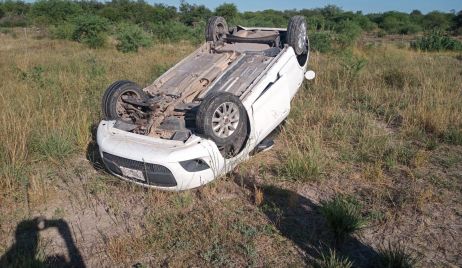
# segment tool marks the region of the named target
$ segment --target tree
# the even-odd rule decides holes
[[[31,15],[35,20],[36,22],[41,23],[48,24],[52,24],[56,25],[77,15],[82,13],[83,11],[80,6],[76,3],[69,0],[39,0],[32,5],[31,10]]]
[[[454,24],[453,29],[455,33],[456,34],[461,35],[462,33],[462,10],[457,13],[457,16],[454,17]]]
[[[423,25],[426,30],[440,30],[445,31],[449,29],[452,23],[451,20],[451,14],[448,14],[437,11],[434,11],[429,13],[424,16]]]
[[[182,0],[179,9],[181,14],[180,19],[180,21],[189,26],[193,26],[200,22],[201,21],[206,21],[210,16],[211,18],[212,13],[208,8],[203,5],[192,5]]]
[[[238,14],[238,10],[235,4],[231,3],[223,3],[222,5],[218,6],[215,10],[215,15],[224,17],[225,19],[229,21],[233,21],[237,16]]]

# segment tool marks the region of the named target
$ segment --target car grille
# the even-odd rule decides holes
[[[117,156],[104,152],[103,153],[103,160],[107,168],[114,173],[134,181],[148,185],[158,186],[165,187],[172,187],[178,185],[171,171],[167,168],[161,165],[154,164],[137,161]],[[125,176],[123,174],[120,167],[128,168],[134,170],[141,171],[143,174],[146,181],[141,181],[141,180]]]

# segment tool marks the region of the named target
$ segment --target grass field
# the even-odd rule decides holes
[[[88,267],[107,266],[236,266],[275,267],[325,265],[329,262],[338,263],[337,267],[385,265],[396,259],[422,267],[453,267],[462,265],[462,58],[460,53],[421,53],[399,46],[369,42],[348,51],[311,55],[310,66],[318,75],[314,81],[305,83],[294,100],[290,116],[275,137],[276,146],[273,150],[259,154],[237,167],[233,173],[199,189],[180,193],[168,193],[144,189],[121,181],[105,172],[97,158],[93,136],[94,128],[100,119],[100,99],[105,88],[115,80],[128,79],[145,86],[195,48],[188,43],[158,44],[134,54],[121,54],[112,44],[103,49],[93,50],[73,42],[35,38],[37,33],[22,30],[13,34],[0,34],[0,141],[0,256],[1,260],[13,266],[44,265],[60,266],[66,261],[78,261],[78,254]],[[44,216],[52,226],[69,226],[69,231],[65,228],[36,229],[34,218]]]

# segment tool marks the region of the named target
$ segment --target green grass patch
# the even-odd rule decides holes
[[[320,209],[322,214],[325,218],[327,222],[329,228],[334,235],[336,245],[342,243],[347,237],[355,232],[361,228],[365,225],[365,220],[361,214],[361,210],[362,206],[358,201],[351,197],[339,195],[330,200],[322,202]]]
[[[375,267],[384,268],[410,268],[415,267],[417,262],[415,258],[411,254],[407,252],[403,245],[399,244],[393,244],[389,243],[387,247],[380,249],[378,259]]]
[[[346,257],[339,256],[335,250],[329,249],[329,251],[327,252],[322,252],[319,257],[314,266],[317,268],[349,268],[353,267],[353,265],[351,261]]]

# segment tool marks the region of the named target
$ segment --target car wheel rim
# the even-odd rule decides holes
[[[305,23],[302,23],[300,26],[299,32],[298,35],[298,47],[301,53],[302,52],[306,49],[305,48],[307,43],[306,40],[307,40],[306,33],[307,28]]]
[[[223,24],[220,23],[216,25],[215,34],[215,40],[213,41],[217,41],[221,39],[225,34],[225,28]]]
[[[221,138],[226,138],[232,135],[236,130],[239,123],[239,107],[235,103],[229,102],[225,102],[220,105],[214,112],[212,118],[212,125],[213,131],[215,135]]]

